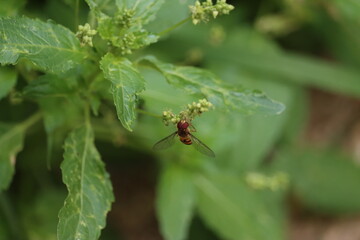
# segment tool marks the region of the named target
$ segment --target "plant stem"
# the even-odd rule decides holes
[[[16,69],[17,69],[19,74],[24,78],[27,83],[28,83],[32,81],[38,77],[38,75],[34,70],[30,70],[25,67],[24,64],[21,63],[16,65]]]
[[[74,21],[75,25],[75,30],[76,32],[79,24],[79,0],[76,0],[75,5],[75,15],[74,13],[75,17],[75,23]]]
[[[12,137],[19,133],[25,132],[27,129],[28,128],[34,124],[39,120],[41,119],[41,113],[37,112],[27,119],[13,127],[13,128],[1,136],[2,137],[2,141],[6,141]]]
[[[150,117],[163,118],[161,117],[163,116],[159,115],[149,112],[145,111],[141,109],[136,109],[137,112],[145,115],[152,116]]]
[[[3,194],[0,194],[0,209],[4,218],[5,222],[6,223],[7,223],[9,228],[10,234],[12,237],[12,239],[21,240],[19,239],[24,239],[24,235],[23,234],[24,232],[21,226],[20,222],[15,213],[12,205],[5,193],[1,193]]]
[[[95,15],[93,11],[90,11],[89,15],[88,16],[88,21],[92,29],[95,28],[95,24],[96,20]]]
[[[185,23],[191,19],[191,16],[190,16],[186,18],[172,26],[157,34],[160,36],[162,36],[175,29]]]
[[[38,112],[34,114],[27,119],[20,123],[17,127],[22,130],[25,130],[34,124],[42,118],[42,114],[39,112]]]

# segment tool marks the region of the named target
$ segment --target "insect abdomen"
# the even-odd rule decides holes
[[[180,138],[180,141],[185,144],[187,145],[191,145],[192,143],[191,139],[189,138]]]

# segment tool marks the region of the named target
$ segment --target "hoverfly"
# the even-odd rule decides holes
[[[177,131],[162,139],[153,145],[153,150],[162,150],[167,148],[171,146],[174,142],[175,136],[179,136],[180,141],[185,144],[188,145],[193,145],[197,151],[198,151],[210,157],[215,157],[215,153],[207,146],[203,143],[200,140],[190,133],[191,132],[190,127],[192,127],[192,125],[188,122],[184,120],[182,120],[177,123]]]

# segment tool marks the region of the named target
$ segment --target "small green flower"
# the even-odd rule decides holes
[[[146,31],[143,27],[138,17],[135,16],[134,10],[130,9],[123,9],[117,12],[114,17],[110,17],[105,15],[99,18],[98,30],[100,35],[103,39],[109,40],[111,45],[117,48],[116,51],[121,55],[125,55],[132,54],[134,50],[136,50],[148,45],[157,41],[158,37],[156,35]]]
[[[93,29],[92,30],[90,26],[87,22],[85,25],[79,25],[78,30],[76,34],[76,36],[80,41],[81,46],[85,46],[87,45],[93,47],[92,39],[95,34],[96,36],[97,31]]]
[[[202,2],[196,1],[194,5],[189,7],[192,14],[192,21],[194,25],[195,25],[201,22],[208,22],[211,18],[212,16],[215,20],[215,18],[220,15],[229,14],[230,11],[234,9],[234,6],[231,5],[226,3],[226,0],[217,0],[216,4],[214,5],[212,1],[213,0],[208,0],[204,2]]]
[[[271,176],[266,176],[262,174],[253,172],[246,175],[246,183],[247,181],[248,185],[257,190],[261,190],[268,189],[272,191],[278,191],[276,190],[286,189],[289,183],[289,179],[288,175],[282,172],[276,173],[275,175]]]
[[[180,112],[179,115],[181,119],[186,120],[192,121],[196,116],[198,116],[204,112],[210,111],[208,110],[212,107],[214,106],[211,103],[205,99],[202,99],[198,101],[200,102],[193,102],[192,104],[188,104],[186,109],[185,110]]]
[[[128,28],[132,27],[134,23],[133,18],[135,13],[134,10],[130,9],[124,9],[124,10],[118,13],[115,17],[115,24],[123,28]]]
[[[178,114],[177,115],[170,111],[164,111],[162,116],[164,124],[167,126],[172,123],[172,124],[176,124],[181,120],[192,121],[196,116],[200,116],[203,113],[209,111],[212,107],[213,109],[213,104],[206,100],[207,99],[202,99],[197,102],[193,102],[192,104],[188,104],[186,109],[182,111]]]
[[[168,126],[170,124],[175,124],[179,121],[180,121],[176,115],[169,110],[170,111],[164,111],[163,114],[163,121],[166,126]]]

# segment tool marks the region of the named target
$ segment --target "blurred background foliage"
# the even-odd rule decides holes
[[[155,55],[160,59],[180,65],[191,65],[208,69],[230,84],[241,84],[245,87],[262,90],[270,97],[286,105],[286,110],[278,116],[245,116],[239,113],[217,109],[205,114],[194,121],[197,131],[196,135],[215,151],[216,159],[209,159],[179,143],[167,151],[155,153],[150,150],[153,143],[174,131],[173,127],[164,127],[159,119],[148,115],[139,114],[138,121],[133,133],[129,133],[121,127],[111,106],[106,104],[101,108],[103,120],[93,119],[99,151],[111,175],[116,199],[101,238],[105,240],[119,239],[140,240],[168,239],[172,240],[253,239],[257,240],[304,239],[360,239],[360,114],[360,70],[360,2],[353,0],[255,0],[229,1],[236,9],[229,15],[205,24],[194,26],[189,22],[164,37],[157,43],[138,53]],[[58,134],[53,143],[51,170],[47,170],[47,136],[39,122],[27,135],[23,151],[18,156],[14,180],[9,190],[0,195],[0,240],[30,239],[56,239],[57,214],[66,196],[59,169],[62,158],[62,134]],[[67,0],[12,0],[0,2],[0,16],[25,15],[42,19],[51,19],[75,31],[73,22],[74,2]],[[141,108],[156,115],[167,109],[178,111],[196,98],[168,85],[161,75],[145,67],[143,73],[147,80],[146,89],[141,96]],[[190,0],[165,1],[156,19],[148,25],[149,30],[165,29],[189,16],[188,5],[193,4]],[[0,121],[19,121],[29,115],[36,107],[32,102],[16,102],[16,90],[0,101]],[[80,24],[85,23],[88,11],[86,4],[80,1]],[[66,114],[71,115],[71,110],[65,105]],[[17,89],[21,88],[21,77]]]

